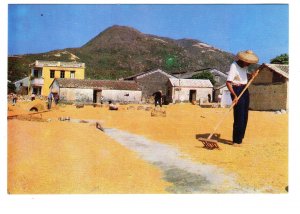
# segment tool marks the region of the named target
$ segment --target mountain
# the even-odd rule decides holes
[[[122,26],[113,26],[108,28],[79,48],[69,48],[61,50],[56,50],[45,53],[21,55],[17,57],[8,57],[8,78],[12,81],[22,78],[28,74],[28,64],[38,60],[75,61],[86,63],[86,78],[97,79],[116,79],[153,69],[159,68],[170,73],[178,73],[194,71],[209,68],[215,68],[223,72],[228,71],[230,64],[234,59],[234,55],[197,40],[191,39],[184,39],[176,40],[169,38],[154,35],[144,34],[133,28]]]

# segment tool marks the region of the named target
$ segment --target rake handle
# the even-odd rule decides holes
[[[240,98],[248,88],[253,81],[255,79],[259,72],[262,68],[264,64],[262,64],[256,71],[255,70],[256,74],[253,78],[251,78],[245,87],[237,98],[235,103],[232,103],[228,111],[227,112],[215,127],[213,131],[211,133],[207,139],[211,139],[211,138],[215,132],[219,127],[229,113],[233,108],[237,102],[238,102]]]

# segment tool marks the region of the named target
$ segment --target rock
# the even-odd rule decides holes
[[[76,108],[83,108],[84,106],[84,104],[76,104]]]
[[[144,110],[144,106],[139,106],[138,105],[137,110]]]
[[[154,117],[166,117],[166,111],[162,109],[158,108],[156,108],[151,111],[151,116]]]
[[[153,108],[148,106],[148,107],[145,108],[145,111],[149,111],[153,109]]]
[[[127,110],[134,110],[136,108],[134,106],[131,106],[127,107]]]
[[[283,109],[281,109],[281,114],[286,114],[286,111]]]

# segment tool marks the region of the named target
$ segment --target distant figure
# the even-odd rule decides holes
[[[12,93],[12,99],[13,105],[15,105],[17,101],[17,95],[14,93]]]
[[[109,101],[109,110],[118,110],[118,108],[114,103],[113,105],[112,101]]]
[[[47,99],[48,99],[48,105],[47,106],[49,111],[51,109],[53,96],[52,92],[50,92]]]
[[[31,97],[31,101],[34,101],[36,96],[35,93],[32,93]]]
[[[59,95],[60,94],[56,93],[54,95],[54,101],[57,106],[59,99]]]
[[[104,98],[102,95],[100,98],[100,104],[103,104]]]
[[[219,94],[218,97],[218,103],[220,103],[222,98],[222,94]]]
[[[208,94],[208,101],[210,104],[211,100],[211,96],[212,95]]]
[[[161,108],[162,106],[162,91],[160,90],[158,91],[152,94],[154,95],[151,96],[154,96],[155,106],[155,107],[159,104]]]

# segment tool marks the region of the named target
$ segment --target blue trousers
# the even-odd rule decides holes
[[[244,137],[247,125],[248,120],[248,116],[249,102],[249,100],[250,102],[248,88],[241,97],[238,102],[234,107],[234,114],[233,133],[233,142],[240,144],[241,144]],[[237,96],[239,96],[245,86],[233,86],[233,89]],[[235,98],[231,94],[232,99]]]

